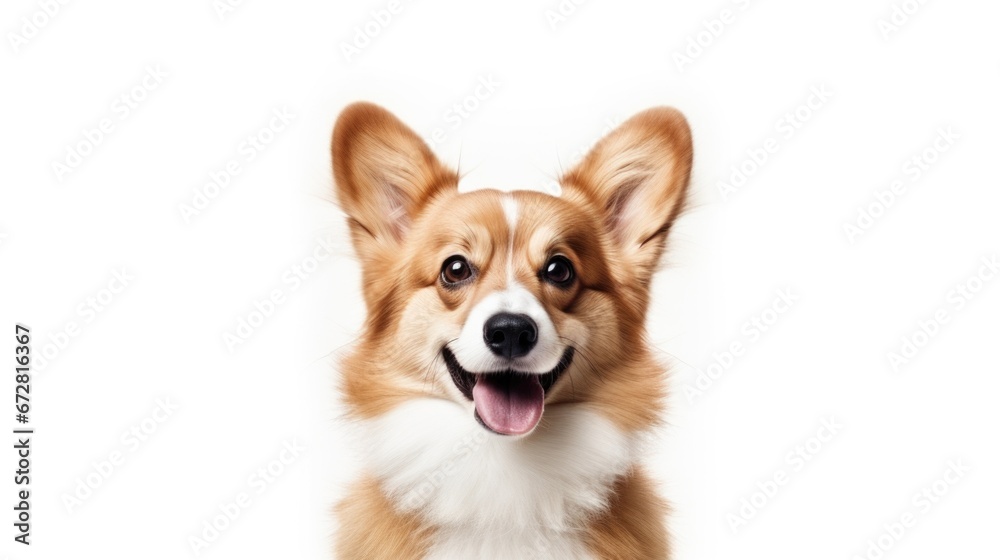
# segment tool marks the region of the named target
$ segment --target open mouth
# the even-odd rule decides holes
[[[535,374],[510,370],[478,374],[466,371],[446,346],[441,352],[453,381],[463,395],[475,404],[475,418],[486,428],[500,435],[520,435],[530,432],[540,421],[544,407],[545,396],[569,366],[574,356],[573,347],[567,348],[557,365],[547,373]]]

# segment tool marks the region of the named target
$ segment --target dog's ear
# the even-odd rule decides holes
[[[667,232],[683,205],[692,165],[692,143],[690,129],[682,114],[673,108],[660,107],[647,110],[632,117],[598,142],[579,165],[560,179],[565,197],[577,199],[598,209],[621,257],[625,259],[639,280],[648,280],[655,270],[664,247]]]
[[[435,193],[447,188],[457,188],[458,176],[439,162],[424,141],[390,112],[374,104],[361,102],[350,105],[341,112],[334,128],[331,149],[338,202],[347,214],[354,245],[366,273],[370,271],[372,263],[393,254],[403,241],[417,212]]]

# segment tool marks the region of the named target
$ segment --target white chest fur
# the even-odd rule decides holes
[[[417,513],[438,528],[428,560],[513,559],[585,560],[589,557],[581,541],[586,515],[605,508],[614,479],[628,471],[634,459],[637,439],[621,431],[603,417],[578,404],[547,408],[539,426],[528,437],[517,439],[490,434],[475,422],[470,412],[447,400],[420,398],[364,425],[362,448],[366,450],[366,468],[378,479],[401,511]]]

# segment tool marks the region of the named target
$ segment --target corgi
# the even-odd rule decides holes
[[[660,560],[669,558],[665,503],[641,467],[641,442],[662,418],[666,372],[647,345],[644,324],[650,300],[650,285],[670,231],[684,203],[692,165],[692,138],[686,119],[675,108],[653,108],[635,115],[602,138],[574,169],[560,177],[560,196],[531,191],[479,190],[460,194],[458,173],[441,163],[418,135],[385,109],[367,102],[345,107],[334,126],[331,149],[337,201],[346,214],[353,246],[360,264],[367,316],[357,343],[341,361],[340,389],[347,417],[356,428],[364,471],[336,507],[335,557],[344,560]]]

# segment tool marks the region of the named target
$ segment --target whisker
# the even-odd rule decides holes
[[[593,358],[588,355],[588,351],[583,347],[570,338],[560,335],[559,338],[565,343],[567,343],[574,348],[575,352],[588,366],[602,383],[606,381],[601,371],[597,366]],[[573,385],[573,380],[572,372],[570,372],[571,385]],[[574,390],[574,397],[575,395],[575,388]]]
[[[309,365],[314,365],[321,360],[325,359],[337,352],[348,346],[355,344],[359,340],[359,336],[335,348],[311,361]]]
[[[424,372],[422,376],[423,383],[425,392],[428,389],[428,385],[432,383],[432,378],[433,368],[438,359],[440,359],[440,354],[437,354],[431,358],[431,359],[424,368]]]
[[[439,359],[443,361],[443,357],[441,352],[437,352],[433,358],[425,369],[424,377],[424,381],[425,387],[427,383],[431,381],[432,368]],[[456,337],[447,341],[442,348],[448,348],[450,345],[458,340],[458,337]]]
[[[647,341],[647,344],[663,354],[668,356],[674,360],[696,371],[698,368],[689,363],[672,353],[665,350],[657,344]]]

